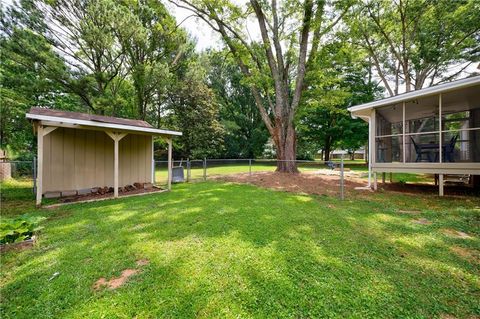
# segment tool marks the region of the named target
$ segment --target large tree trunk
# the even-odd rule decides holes
[[[294,128],[292,124],[291,124],[280,133],[278,129],[274,137],[273,138],[276,149],[277,163],[277,167],[276,171],[284,173],[299,173],[296,164],[296,133]]]

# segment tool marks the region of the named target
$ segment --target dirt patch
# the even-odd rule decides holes
[[[418,210],[397,210],[396,212],[400,214],[415,215],[419,214],[422,212]]]
[[[456,230],[450,229],[442,229],[442,233],[448,236],[458,238],[465,239],[469,239],[473,237],[464,232]]]
[[[149,260],[147,259],[141,259],[136,261],[136,265],[140,267],[143,266],[147,265],[149,264]]]
[[[20,251],[31,248],[33,247],[36,241],[36,236],[32,236],[32,238],[25,240],[21,242],[5,244],[1,244],[0,247],[0,253],[4,253],[10,251]]]
[[[104,287],[111,290],[116,289],[125,284],[130,277],[140,272],[142,270],[137,267],[141,267],[149,264],[149,260],[145,259],[141,259],[136,261],[137,268],[128,268],[122,271],[121,275],[117,277],[114,277],[109,280],[103,277],[99,279],[93,284],[92,288],[97,291]]]
[[[415,219],[411,222],[418,224],[425,225],[429,225],[433,223],[425,218],[418,218],[420,219]]]
[[[261,172],[250,174],[246,173],[224,176],[215,177],[216,180],[239,183],[246,183],[262,187],[278,190],[290,192],[323,195],[336,195],[340,193],[340,181],[339,176],[331,175],[320,175],[311,173],[293,174],[270,172]],[[365,186],[365,182],[359,179],[350,178],[345,180],[345,191],[354,191],[355,187]]]
[[[480,264],[480,252],[476,251],[473,251],[469,249],[457,246],[452,246],[450,249],[451,251],[460,257],[469,261],[476,264]]]

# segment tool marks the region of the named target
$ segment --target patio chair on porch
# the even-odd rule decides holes
[[[441,159],[445,162],[453,162],[455,161],[454,157],[455,145],[458,138],[458,135],[454,136],[453,136],[448,144],[444,146],[443,155],[443,159]]]
[[[416,153],[416,157],[415,162],[418,162],[423,160],[424,155],[425,155],[428,157],[425,159],[429,161],[427,162],[432,162],[431,151],[432,150],[426,149],[422,149],[422,147],[416,143],[412,137],[410,137],[415,149]]]

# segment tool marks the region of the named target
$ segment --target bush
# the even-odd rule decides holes
[[[3,244],[19,242],[29,239],[33,236],[33,234],[42,228],[44,228],[39,226],[39,224],[46,217],[34,216],[20,216],[13,219],[2,219],[0,223],[0,244]]]

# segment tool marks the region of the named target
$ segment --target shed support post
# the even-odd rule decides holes
[[[118,198],[119,192],[118,193],[119,181],[119,143],[118,139],[115,138],[114,141],[114,197],[117,198]]]
[[[439,174],[439,180],[438,178],[439,184],[439,196],[444,196],[444,176],[443,174]]]
[[[38,166],[37,174],[36,191],[36,207],[40,207],[42,201],[42,197],[43,175],[43,142],[44,132],[43,127],[42,125],[38,125],[37,130],[37,150],[38,162],[37,160]]]
[[[171,190],[172,178],[172,140],[170,137],[168,140],[167,138],[168,148],[168,183],[167,181],[168,186],[168,190]]]
[[[113,139],[114,143],[114,198],[118,198],[119,178],[119,143],[121,139],[125,137],[128,133],[116,133],[108,131],[104,132],[111,137]]]

